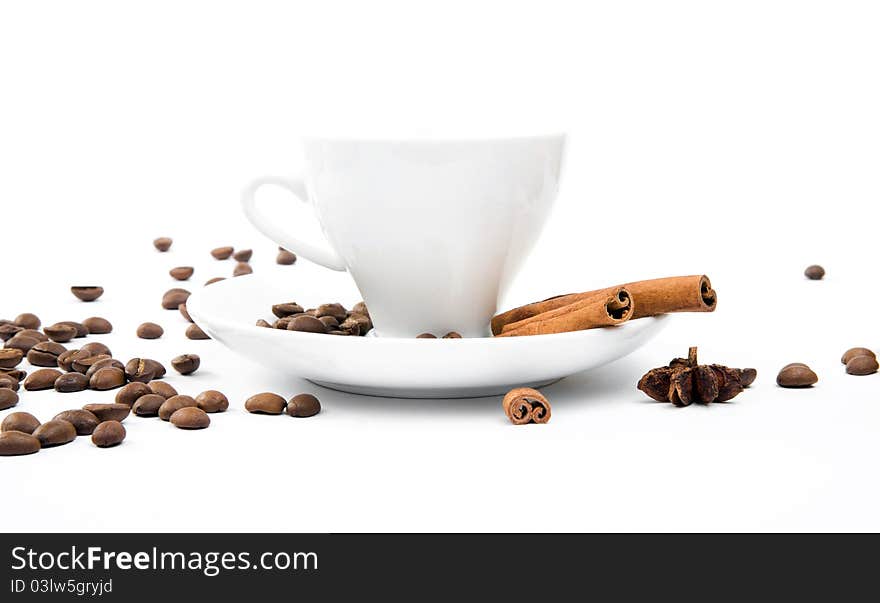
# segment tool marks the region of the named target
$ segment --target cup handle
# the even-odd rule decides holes
[[[337,271],[346,271],[344,260],[331,248],[329,242],[324,246],[314,245],[289,234],[283,229],[278,226],[278,221],[261,212],[257,209],[255,195],[258,189],[265,185],[275,185],[289,190],[299,201],[308,204],[308,197],[303,179],[287,179],[275,177],[266,177],[256,179],[249,183],[242,192],[241,201],[244,212],[251,223],[261,232],[280,246],[318,264]]]

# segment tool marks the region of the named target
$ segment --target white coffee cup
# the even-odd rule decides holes
[[[564,134],[532,137],[461,140],[367,140],[311,139],[304,141],[304,177],[291,179],[269,177],[255,180],[243,190],[242,204],[247,217],[263,233],[284,248],[331,269],[349,271],[363,296],[378,336],[411,337],[428,332],[440,337],[451,330],[472,337],[488,335],[488,325],[500,300],[539,235],[556,197],[565,142]],[[294,225],[285,225],[257,209],[255,192],[266,183],[286,188],[299,200],[312,205],[327,239],[327,245],[307,243],[296,236]]]

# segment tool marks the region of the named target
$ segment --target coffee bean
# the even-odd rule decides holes
[[[29,434],[32,434],[40,424],[36,417],[29,413],[25,412],[13,412],[5,417],[0,425],[0,432],[14,431],[18,431]]]
[[[239,262],[236,266],[233,271],[233,276],[235,277],[250,274],[254,271],[250,265],[250,264],[243,262]]]
[[[187,321],[191,323],[194,322],[188,312],[186,303],[183,303],[178,306],[178,309],[180,313]]]
[[[233,254],[234,248],[229,246],[215,248],[211,251],[211,255],[218,260],[226,260]]]
[[[753,384],[757,376],[757,371],[753,368],[746,368],[744,369],[739,369],[740,384],[744,387],[748,387]]]
[[[58,419],[54,419],[42,424],[33,432],[33,436],[39,439],[42,448],[45,448],[67,444],[75,439],[77,435],[75,427],[69,421]]]
[[[164,329],[158,324],[150,322],[145,322],[138,326],[136,333],[137,336],[142,339],[157,339],[163,335]]]
[[[131,411],[134,415],[143,417],[148,416],[157,416],[159,409],[166,400],[161,395],[155,394],[148,394],[142,396],[137,399],[132,407]]]
[[[15,431],[0,433],[0,456],[10,456],[25,455],[35,453],[41,449],[40,440],[32,435]]]
[[[2,348],[0,351],[0,367],[5,368],[14,368],[20,363],[24,355],[20,349],[12,348]]]
[[[245,249],[237,251],[233,254],[233,257],[236,261],[245,263],[250,261],[253,251],[250,249]]]
[[[103,355],[112,356],[112,353],[109,347],[102,343],[98,342],[92,342],[82,346],[80,351],[93,355],[91,356],[99,355]]]
[[[782,387],[789,388],[801,388],[810,387],[818,381],[817,375],[806,365],[802,363],[792,363],[782,368],[777,377],[777,384]]]
[[[113,420],[109,420],[99,424],[92,435],[92,441],[95,446],[102,448],[107,448],[115,446],[119,444],[125,439],[126,431],[124,427],[119,421]]]
[[[85,324],[73,321],[61,321],[55,324],[60,325],[64,325],[68,326],[73,327],[76,331],[74,338],[82,338],[87,336],[91,333]]]
[[[298,314],[292,316],[279,319],[275,321],[272,325],[273,328],[284,330],[287,330],[291,321],[297,316],[301,316],[304,314]]]
[[[85,404],[82,410],[87,410],[96,416],[100,422],[113,421],[122,422],[130,413],[130,406],[125,404],[118,403],[114,404],[102,403]]]
[[[18,391],[20,387],[19,380],[8,374],[4,373],[0,373],[0,389],[8,389],[14,391]]]
[[[263,319],[258,319],[255,324],[257,327],[272,328],[272,324]]]
[[[289,323],[288,330],[294,331],[316,333],[326,333],[326,329],[323,323],[318,319],[314,317],[306,315],[294,317]]]
[[[56,379],[63,374],[56,369],[45,368],[34,371],[24,381],[23,385],[26,390],[33,391],[49,389],[53,387]]]
[[[103,294],[104,290],[101,286],[73,286],[70,291],[79,299],[85,302],[92,302],[99,298]]]
[[[142,396],[153,393],[149,386],[145,383],[141,382],[131,382],[121,388],[117,393],[115,397],[115,402],[118,404],[123,404],[130,407],[134,404],[136,400]]]
[[[804,273],[807,278],[811,280],[820,280],[825,276],[825,272],[824,268],[818,265],[811,265],[805,269]]]
[[[360,301],[355,304],[352,308],[351,312],[363,315],[369,318],[369,312],[366,305],[364,301]]]
[[[164,237],[161,237],[154,239],[153,244],[156,249],[161,252],[167,252],[170,248],[173,242],[172,238]]]
[[[861,347],[855,347],[846,351],[843,355],[841,359],[842,364],[846,365],[850,360],[858,356],[868,356],[872,358],[876,358],[875,353],[871,350],[867,348]]]
[[[295,263],[298,257],[292,252],[280,248],[276,258],[276,263],[280,265],[291,265]]]
[[[34,366],[47,367],[58,367],[58,357],[67,350],[62,344],[51,341],[49,342],[41,342],[36,344],[28,351],[27,356],[28,362]]]
[[[181,288],[172,288],[163,295],[162,302],[162,308],[170,310],[177,310],[180,304],[185,303],[190,295],[190,292]]]
[[[227,397],[219,391],[213,390],[207,390],[199,394],[195,399],[199,408],[208,413],[224,412],[228,409],[229,403]]]
[[[11,389],[7,388],[0,388],[0,410],[5,410],[13,407],[19,402],[19,397],[17,393]]]
[[[185,332],[186,337],[191,340],[205,340],[210,338],[199,326],[194,323],[188,326]]]
[[[289,302],[285,303],[276,304],[272,306],[272,312],[276,317],[281,318],[303,313],[303,307],[294,302]]]
[[[0,367],[0,377],[10,379],[19,382],[23,380],[26,376],[27,372],[18,368],[4,368]]]
[[[194,272],[194,268],[189,266],[182,266],[170,269],[169,273],[173,278],[180,281],[184,281],[189,279]]]
[[[124,365],[117,359],[106,357],[106,355],[102,355],[93,358],[101,358],[92,364],[85,373],[85,375],[89,380],[98,371],[104,368],[113,367],[124,370]]]
[[[151,393],[161,395],[163,398],[168,399],[178,395],[177,390],[167,382],[159,380],[149,381],[147,385]]]
[[[120,387],[126,384],[126,378],[123,370],[115,367],[106,367],[98,370],[92,375],[89,381],[89,385],[91,389],[102,391],[113,389]]]
[[[74,426],[77,435],[91,435],[100,422],[97,416],[87,410],[79,409],[73,409],[71,410],[63,411],[53,417],[53,420],[64,420],[69,422]]]
[[[85,374],[95,365],[103,362],[103,361],[112,359],[108,354],[100,354],[94,355],[81,349],[78,353],[72,356],[71,367],[77,372]]]
[[[112,332],[112,324],[106,319],[99,317],[91,317],[84,320],[83,324],[88,330],[90,334],[107,334]]]
[[[205,282],[205,286],[206,286],[225,280],[225,277],[214,277]]]
[[[336,330],[339,326],[339,321],[332,316],[325,316],[318,318],[324,325],[327,330]]]
[[[353,334],[352,333],[348,331],[338,330],[331,330],[327,333],[331,335],[344,336],[350,336]]]
[[[265,392],[254,395],[248,398],[245,404],[245,409],[249,412],[259,414],[280,414],[285,410],[286,402],[284,398],[274,393]]]
[[[40,331],[32,329],[24,329],[18,333],[17,336],[26,337],[30,337],[35,339],[39,342],[45,342],[50,340],[48,336],[44,333]]]
[[[161,420],[168,421],[175,412],[182,408],[189,407],[197,407],[197,402],[191,396],[185,395],[177,395],[165,400],[158,410],[158,415]]]
[[[361,324],[355,320],[348,318],[347,317],[338,328],[333,330],[340,330],[354,336],[358,336],[362,334],[361,329]]]
[[[32,313],[22,313],[15,318],[13,322],[16,325],[24,329],[30,329],[35,330],[40,328],[41,322],[38,316]]]
[[[57,392],[64,393],[83,391],[88,388],[89,382],[89,378],[84,374],[76,372],[64,373],[56,379],[54,384],[54,388]]]
[[[372,323],[369,317],[358,313],[350,313],[348,317],[343,321],[339,327],[342,330],[348,331],[355,335],[363,335],[372,329]]]
[[[443,338],[462,338],[462,336],[458,333],[454,331],[452,331],[443,336]]]
[[[179,373],[183,375],[188,375],[193,373],[200,367],[200,357],[195,354],[184,354],[176,357],[171,360],[172,367]]]
[[[0,324],[0,340],[5,342],[12,338],[18,333],[24,329],[20,326],[8,323]]]
[[[329,303],[318,306],[317,311],[317,317],[319,318],[325,316],[331,316],[335,318],[340,322],[345,320],[348,316],[348,312],[341,304],[335,303]]]
[[[25,354],[35,345],[41,341],[39,339],[26,335],[17,334],[5,343],[4,348],[18,349]]]
[[[430,333],[423,333],[418,335],[416,338],[430,339],[434,339],[438,338],[434,335]]]
[[[146,383],[154,379],[159,379],[166,374],[166,369],[162,364],[154,360],[145,358],[134,358],[125,363],[125,373],[129,381],[140,381]]]
[[[863,376],[875,373],[880,367],[876,358],[865,355],[864,355],[851,358],[846,365],[846,374]]]
[[[178,428],[194,430],[207,428],[211,421],[209,415],[197,407],[184,407],[173,413],[170,418],[170,422]]]
[[[302,418],[314,416],[321,411],[321,406],[319,401],[314,395],[303,393],[291,398],[287,405],[286,411],[289,416]]]

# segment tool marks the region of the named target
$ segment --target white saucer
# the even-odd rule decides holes
[[[273,320],[271,305],[292,300],[309,307],[333,300],[350,307],[359,300],[357,291],[344,274],[298,266],[283,274],[241,276],[196,289],[186,303],[190,315],[210,336],[241,356],[309,380],[322,386],[351,393],[402,398],[455,398],[500,395],[517,386],[542,386],[578,372],[598,367],[624,356],[642,345],[660,331],[667,321],[666,317],[638,320],[616,327],[558,334],[509,338],[411,339],[372,337],[350,337],[286,331],[254,326],[257,319]],[[300,279],[302,292],[294,292]]]

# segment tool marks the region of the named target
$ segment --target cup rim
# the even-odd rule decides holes
[[[303,144],[320,144],[324,143],[347,144],[407,144],[430,145],[469,144],[496,144],[534,142],[566,142],[568,135],[566,131],[555,131],[554,132],[530,134],[515,134],[499,136],[449,136],[409,136],[367,137],[332,135],[303,135],[299,137]]]

